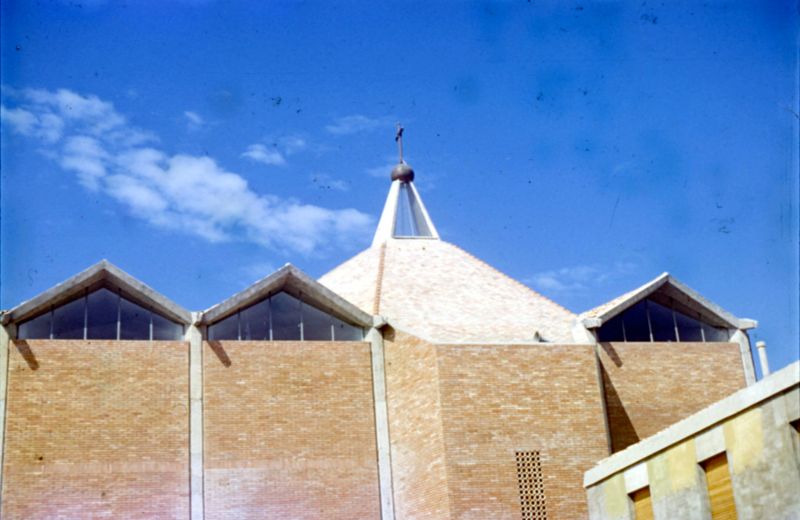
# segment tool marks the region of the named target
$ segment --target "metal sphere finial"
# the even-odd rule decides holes
[[[403,161],[393,168],[391,172],[391,181],[399,180],[402,182],[413,182],[415,174],[413,168]]]

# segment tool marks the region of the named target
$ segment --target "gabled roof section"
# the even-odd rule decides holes
[[[192,320],[190,312],[108,261],[104,259],[94,265],[46,291],[4,313],[2,317],[2,324],[21,322],[36,316],[52,307],[58,306],[79,296],[87,290],[102,285],[107,285],[121,290],[127,298],[179,323],[190,324]]]
[[[604,323],[646,298],[650,297],[671,299],[674,303],[676,310],[689,314],[699,315],[703,320],[711,325],[744,330],[757,327],[757,321],[749,319],[738,318],[676,279],[666,271],[653,280],[608,302],[582,313],[580,317],[585,327],[590,329],[599,328]]]
[[[313,279],[291,264],[285,266],[240,292],[202,312],[198,321],[203,324],[210,325],[256,303],[273,294],[283,291],[343,320],[362,327],[370,327],[373,323],[373,317]]]

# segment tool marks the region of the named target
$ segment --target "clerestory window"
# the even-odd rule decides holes
[[[615,317],[604,323],[598,332],[599,341],[656,342],[669,342],[673,341],[688,342],[724,342],[729,340],[730,335],[726,328],[713,326],[703,321],[699,315],[696,318],[676,309],[671,305],[666,305],[649,298],[639,302]]]
[[[363,341],[363,329],[342,320],[313,306],[307,302],[292,296],[285,292],[278,292],[209,326],[208,333],[209,340],[236,340],[269,341],[291,340],[300,341]]]
[[[134,302],[122,295],[121,291],[110,288],[102,287],[91,291],[87,290],[82,296],[55,307],[33,318],[20,323],[17,335],[18,339],[100,339],[123,340],[180,340],[184,333],[182,325]]]

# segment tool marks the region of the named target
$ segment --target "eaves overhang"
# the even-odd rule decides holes
[[[203,325],[210,325],[252,305],[275,293],[283,291],[343,320],[362,327],[372,327],[375,322],[373,316],[363,311],[312,278],[291,264],[286,265],[242,291],[200,313],[196,322]]]
[[[639,302],[657,292],[671,299],[676,304],[676,310],[687,311],[698,314],[713,325],[742,330],[747,330],[757,327],[758,321],[750,319],[737,317],[701,295],[666,272],[653,280],[634,290],[607,303],[585,312],[578,317],[586,329],[595,329]]]
[[[85,270],[34,297],[3,313],[1,324],[18,323],[41,314],[51,308],[69,302],[89,290],[101,285],[106,285],[120,289],[127,298],[172,320],[185,325],[192,323],[191,313],[187,310],[111,263],[104,259]]]

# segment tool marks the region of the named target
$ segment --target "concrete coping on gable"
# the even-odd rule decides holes
[[[793,387],[800,386],[800,361],[793,363],[752,385],[742,389],[657,433],[631,446],[600,461],[584,474],[584,487],[588,488],[604,480],[609,477],[650,458],[660,452],[718,424],[735,415]]]
[[[682,295],[685,300],[682,304],[697,311],[702,311],[708,318],[712,318],[718,323],[710,323],[714,325],[719,325],[740,330],[748,330],[758,327],[758,321],[747,318],[738,318],[715,303],[706,298],[665,271],[654,279],[640,287],[607,303],[581,313],[578,318],[586,329],[595,329],[600,327],[606,322],[649,296],[665,287]]]
[[[5,325],[11,322],[16,323],[36,316],[53,306],[61,305],[77,297],[84,291],[100,283],[107,283],[112,286],[121,289],[126,297],[184,325],[191,323],[192,319],[190,312],[108,261],[104,259],[85,270],[9,310],[2,313],[1,322]]]
[[[362,327],[372,327],[375,323],[375,318],[357,307],[320,283],[313,279],[291,264],[287,264],[283,267],[240,292],[200,313],[198,322],[205,325],[210,325],[256,303],[264,298],[281,290],[285,291],[293,296],[298,297],[302,294],[306,301],[331,314]]]

